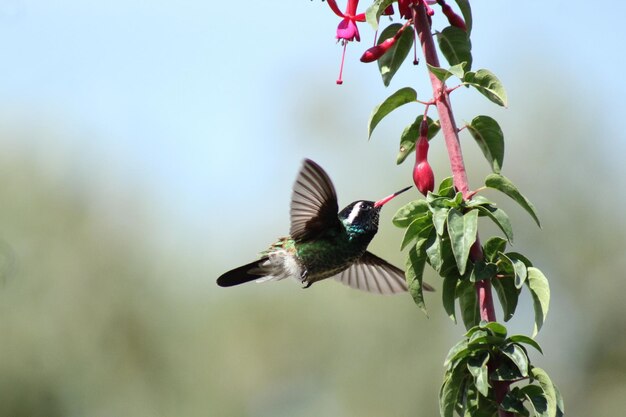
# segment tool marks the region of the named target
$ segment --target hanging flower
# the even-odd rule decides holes
[[[356,10],[358,5],[358,0],[348,0],[345,12],[343,12],[339,9],[335,0],[327,0],[330,7],[333,12],[342,19],[337,28],[336,37],[343,45],[343,50],[339,75],[337,80],[337,84],[343,84],[342,75],[343,67],[345,59],[345,55],[347,43],[355,40],[360,42],[360,36],[356,22],[365,22],[365,13],[356,14]]]
[[[426,118],[424,118],[421,123],[419,136],[415,146],[416,158],[416,162],[413,173],[413,179],[416,186],[425,197],[430,190],[431,193],[434,189],[434,174],[427,160],[429,146],[428,137],[428,123]]]

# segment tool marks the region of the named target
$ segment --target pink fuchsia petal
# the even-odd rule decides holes
[[[332,11],[338,16],[343,18],[344,16],[343,14],[338,7],[335,1],[336,0],[327,0],[327,2],[329,5]]]
[[[413,179],[416,186],[425,197],[430,190],[431,193],[434,189],[434,174],[431,167],[428,162],[429,161],[426,161],[416,164],[413,174]]]
[[[338,24],[336,35],[337,39],[343,39],[349,41],[355,40],[360,41],[360,37],[358,29],[356,23],[350,19],[345,18]]]

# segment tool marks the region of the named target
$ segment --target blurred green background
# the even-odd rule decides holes
[[[363,43],[349,45],[343,87],[335,86],[341,48],[333,42],[337,19],[323,2],[240,2],[222,5],[192,0],[176,2],[0,0],[0,327],[0,416],[436,416],[443,358],[464,330],[444,317],[438,293],[428,295],[429,319],[418,311],[409,296],[375,297],[326,281],[304,291],[293,281],[222,289],[213,284],[220,273],[251,260],[274,239],[287,233],[290,188],[303,157],[316,159],[333,177],[342,206],[356,199],[377,199],[410,183],[411,164],[395,166],[399,134],[420,109],[402,109],[380,125],[369,143],[365,126],[372,107],[397,88],[412,84],[424,100],[430,95],[423,66],[402,68],[386,92],[374,66],[356,62],[373,35],[361,25]],[[498,119],[506,136],[504,171],[536,205],[544,227],[538,230],[524,212],[501,195],[491,194],[510,214],[516,233],[515,250],[526,253],[549,277],[552,290],[551,314],[538,338],[546,354],[532,359],[551,374],[565,398],[568,416],[617,415],[626,408],[625,232],[621,209],[626,204],[623,121],[626,86],[614,69],[623,67],[624,5],[620,2],[553,2],[474,2],[473,66],[492,69],[508,87],[509,109],[499,109],[471,91],[457,90],[452,99],[459,122],[486,113]],[[383,211],[380,231],[370,249],[401,266],[400,232],[389,223],[394,210],[418,195],[404,196]],[[489,168],[466,133],[462,139],[472,186],[480,185]],[[532,308],[526,295],[509,327],[512,332],[532,332]],[[438,181],[450,170],[441,138],[431,144],[431,159]],[[486,223],[480,227],[483,238],[497,232]],[[439,289],[440,281],[430,272],[427,280]]]

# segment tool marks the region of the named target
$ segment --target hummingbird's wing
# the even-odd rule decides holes
[[[381,258],[367,251],[362,256],[347,269],[334,277],[338,281],[353,288],[379,294],[394,294],[407,291],[407,287],[404,272]],[[430,285],[423,283],[423,289],[427,291],[435,291]]]
[[[338,217],[338,204],[335,189],[328,175],[318,164],[309,159],[305,159],[296,179],[293,189],[290,210],[291,225],[290,230],[291,237],[297,241],[309,240],[316,237],[322,232],[342,227],[341,223]]]

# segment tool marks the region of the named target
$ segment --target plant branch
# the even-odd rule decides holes
[[[433,73],[429,71],[430,78],[436,106],[450,161],[454,184],[457,190],[463,193],[466,200],[472,193],[469,186],[456,125],[449,98],[449,94],[444,82],[438,79]],[[414,17],[415,25],[427,64],[438,68],[440,65],[424,3],[419,3],[414,9]],[[476,283],[476,288],[480,309],[481,320],[492,321],[496,320],[490,282],[486,281],[480,281]],[[472,261],[478,261],[484,258],[478,235],[475,243],[471,249],[470,254]]]
[[[473,194],[470,190],[458,135],[458,131],[451,107],[449,96],[450,91],[446,87],[445,83],[438,79],[433,73],[429,71],[432,88],[442,130],[451,166],[454,185],[463,195],[464,199],[468,199]],[[440,65],[424,3],[420,2],[415,7],[413,13],[414,24],[422,47],[427,64],[436,67],[440,67]],[[496,321],[496,317],[491,288],[491,284],[487,279],[476,282],[476,290],[479,306],[481,320]],[[501,381],[492,381],[497,403],[501,403],[509,388],[508,383]],[[470,257],[473,262],[483,260],[484,256],[478,235],[470,251]],[[513,413],[498,409],[499,417],[514,417]]]
[[[429,75],[436,105],[450,161],[454,184],[457,190],[463,193],[464,199],[469,191],[469,187],[456,124],[452,111],[448,92],[444,82],[440,81],[433,73],[429,71]],[[440,67],[439,61],[428,19],[424,5],[421,3],[414,8],[415,18],[415,25],[424,54],[426,62],[431,66]]]

